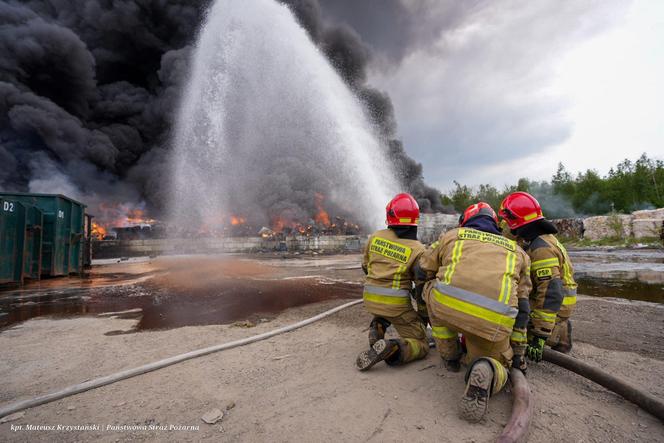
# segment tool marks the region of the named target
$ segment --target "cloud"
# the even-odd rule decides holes
[[[365,27],[357,30],[364,40],[374,43],[379,56],[371,65],[369,81],[388,92],[392,98],[401,136],[410,153],[424,165],[424,177],[432,184],[446,189],[455,180],[472,183],[486,182],[482,174],[520,158],[535,156],[565,141],[573,132],[573,124],[566,112],[571,98],[553,89],[558,61],[571,48],[614,25],[629,5],[618,1],[605,2],[589,1],[569,2],[417,1],[389,1],[387,11],[399,11],[393,14],[362,16],[362,9],[345,14],[339,13],[340,5],[329,9],[336,11],[336,19]],[[381,45],[379,27],[391,24],[391,33],[404,37],[399,41]],[[528,171],[511,168],[504,176],[528,175]],[[331,2],[323,2],[324,9]]]

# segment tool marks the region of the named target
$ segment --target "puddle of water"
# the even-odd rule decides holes
[[[574,250],[570,251],[574,264],[575,278],[579,286],[578,292],[581,294],[602,297],[612,297],[646,301],[664,303],[664,250],[658,249],[628,250],[624,249],[608,250]]]
[[[588,276],[583,276],[576,279],[579,285],[578,292],[581,294],[600,297],[611,297],[645,301],[659,303],[664,303],[664,285],[644,282],[637,279],[621,279],[615,278],[611,279]]]
[[[296,280],[258,280],[228,279],[213,287],[183,288],[165,288],[151,281],[133,285],[101,287],[81,290],[51,291],[22,298],[10,297],[0,298],[0,311],[8,315],[0,316],[0,329],[40,316],[69,317],[141,309],[140,313],[128,313],[120,318],[140,318],[134,331],[174,328],[199,325],[225,324],[240,320],[250,319],[256,321],[260,318],[281,312],[288,308],[325,300],[354,298],[361,297],[361,286],[353,283],[322,281],[312,278]]]
[[[232,256],[185,256],[163,257],[153,260],[97,266],[84,278],[51,279],[33,283],[20,290],[0,293],[0,329],[40,316],[70,317],[140,309],[139,313],[126,314],[123,318],[137,318],[136,330],[151,330],[195,325],[224,324],[247,319],[254,321],[280,312],[288,308],[325,300],[360,297],[363,275],[359,267],[360,256],[347,256],[306,257],[284,260],[269,257],[262,259]],[[572,251],[580,294],[604,297],[615,297],[664,303],[664,251],[594,251]]]
[[[570,249],[568,252],[574,261],[609,262],[641,262],[664,263],[664,249]]]
[[[134,313],[123,316],[138,319],[136,330],[162,329],[196,325],[223,324],[246,319],[257,319],[293,307],[325,300],[361,297],[362,273],[358,265],[352,267],[352,259],[342,255],[336,260],[288,260],[260,259],[221,255],[202,256],[175,256],[131,262],[124,261],[107,265],[95,266],[87,277],[44,280],[30,284],[22,289],[0,293],[0,329],[35,317],[46,316],[64,317],[141,309],[139,314]]]

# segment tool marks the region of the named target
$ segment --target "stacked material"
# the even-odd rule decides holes
[[[425,244],[429,244],[437,240],[441,233],[458,226],[459,214],[422,213],[420,216],[420,220],[418,228],[418,239]]]
[[[556,219],[551,221],[556,227],[560,235],[565,238],[575,239],[579,239],[583,237],[583,232],[584,226],[582,218],[566,218],[562,219]]]
[[[583,220],[584,238],[591,240],[599,240],[607,238],[627,238],[632,236],[632,215],[613,214],[608,216],[600,216],[590,217]]]
[[[633,217],[632,224],[632,230],[634,238],[638,239],[645,238],[661,238],[663,233],[662,231],[664,224],[664,208],[652,210],[643,210],[632,213]]]

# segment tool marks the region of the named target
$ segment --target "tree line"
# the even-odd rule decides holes
[[[483,184],[476,187],[470,187],[454,181],[455,189],[441,196],[443,205],[447,208],[461,212],[469,205],[478,201],[485,201],[497,210],[503,198],[511,192],[520,191],[529,192],[538,199],[547,218],[556,218],[575,217],[585,215],[600,215],[614,212],[627,213],[641,209],[664,207],[664,161],[651,159],[644,153],[635,161],[625,159],[603,176],[591,169],[574,175],[567,170],[561,162],[550,181],[533,181],[523,177],[514,185],[505,187],[501,190],[489,184]]]

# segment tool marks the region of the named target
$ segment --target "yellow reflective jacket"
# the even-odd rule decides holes
[[[459,331],[473,334],[494,342],[510,337],[516,354],[521,354],[525,347],[525,335],[528,318],[528,295],[531,291],[530,270],[530,261],[527,255],[516,242],[502,236],[468,228],[457,228],[441,235],[438,241],[423,254],[419,265],[429,278],[437,278],[426,287],[429,312],[439,318],[444,319]]]
[[[533,291],[530,296],[531,312],[530,331],[540,336],[549,337],[555,325],[557,317],[565,319],[570,317],[576,304],[577,285],[573,277],[573,267],[566,250],[553,234],[546,234],[536,238],[527,246],[526,250],[531,260],[531,276],[534,286]]]
[[[364,251],[362,267],[367,272],[363,296],[366,309],[375,315],[396,317],[413,308],[411,303],[410,294],[415,278],[413,271],[413,266],[418,260],[425,248],[419,241],[399,238],[391,229],[383,229],[371,235]]]

